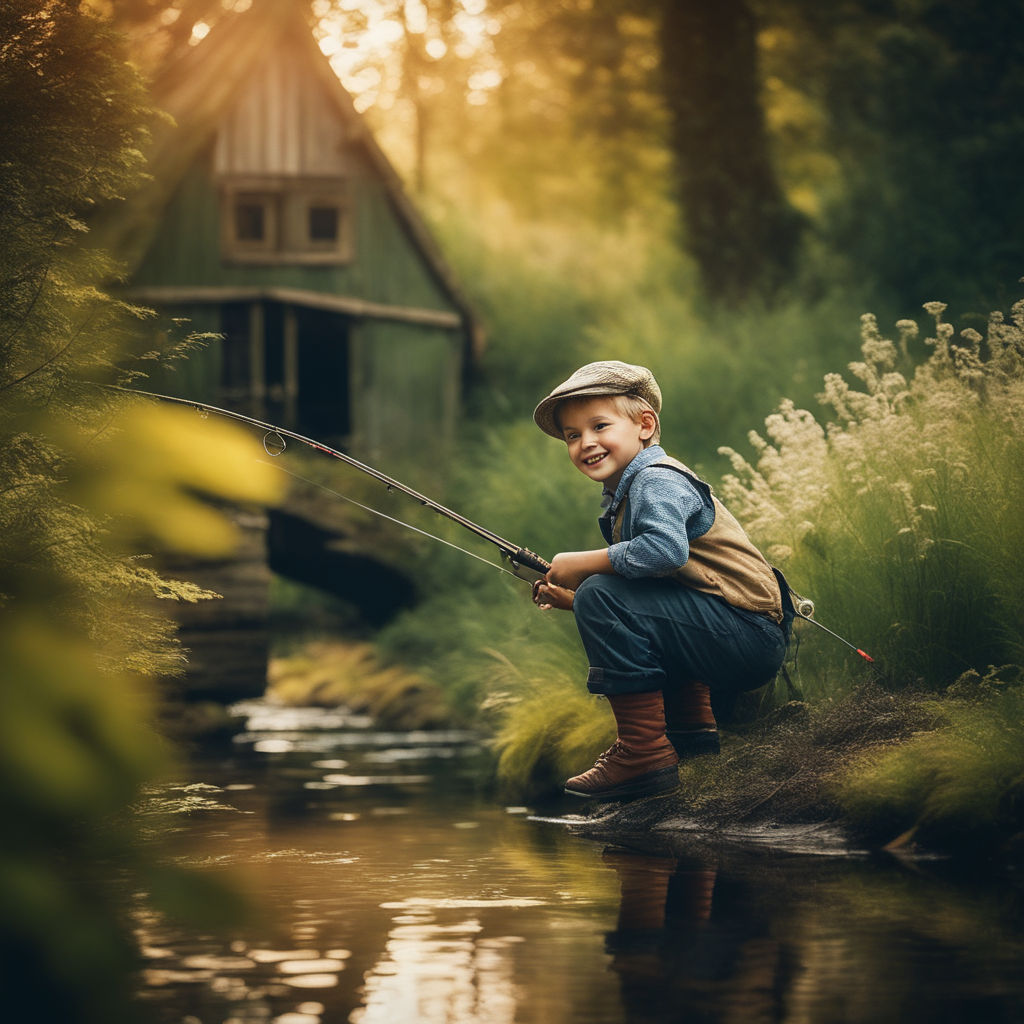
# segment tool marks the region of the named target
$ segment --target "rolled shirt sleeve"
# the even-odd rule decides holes
[[[669,575],[688,561],[690,541],[706,533],[714,523],[714,507],[683,475],[671,469],[652,466],[638,473],[630,485],[622,541],[609,545],[608,552],[612,566],[616,573],[627,578],[653,577]]]

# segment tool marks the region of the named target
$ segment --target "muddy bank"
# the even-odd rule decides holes
[[[680,790],[666,796],[620,804],[581,804],[578,816],[566,824],[585,833],[615,837],[648,835],[690,840],[695,836],[754,845],[825,853],[880,849],[906,856],[951,855],[1021,860],[1024,853],[1024,784],[1020,723],[1007,715],[1015,709],[999,696],[968,700],[928,693],[891,693],[869,684],[842,700],[813,705],[793,701],[738,732],[724,732],[721,755],[688,760],[680,766]]]

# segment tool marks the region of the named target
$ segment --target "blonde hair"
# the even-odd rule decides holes
[[[649,402],[639,396],[628,394],[607,394],[609,395],[579,396],[572,396],[557,404],[553,412],[555,422],[561,430],[559,413],[563,405],[576,401],[584,401],[598,397],[607,398],[612,404],[618,413],[626,417],[636,424],[640,422],[642,413],[649,412],[654,416],[655,428],[650,438],[644,441],[644,447],[659,443],[661,435],[660,418]]]

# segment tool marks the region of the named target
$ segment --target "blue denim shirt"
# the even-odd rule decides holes
[[[656,467],[651,464],[666,458],[666,452],[658,445],[652,445],[637,454],[624,471],[614,494],[606,490],[602,504],[607,509],[598,521],[603,535],[609,544],[608,553],[613,568],[617,574],[630,578],[666,576],[685,564],[689,557],[689,542],[706,533],[714,523],[714,505],[682,474],[668,467]],[[612,543],[612,530],[619,507],[626,501],[621,542]]]

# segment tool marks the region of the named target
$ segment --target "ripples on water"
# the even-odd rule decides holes
[[[139,985],[145,1020],[154,1024],[540,1024],[702,1021],[1024,1021],[1019,886],[1011,872],[960,879],[947,863],[907,865],[864,857],[809,856],[787,851],[827,844],[808,830],[744,836],[759,841],[713,845],[698,835],[676,831],[608,842],[580,835],[565,822],[580,804],[545,809],[547,821],[524,807],[504,807],[482,792],[483,761],[470,733],[376,733],[367,719],[333,710],[280,708],[257,700],[235,708],[245,725],[230,750],[204,754],[189,765],[189,777],[152,794],[148,810],[181,862],[223,870],[253,896],[258,914],[225,937],[184,929],[162,919],[141,899],[135,912],[145,965]]]

